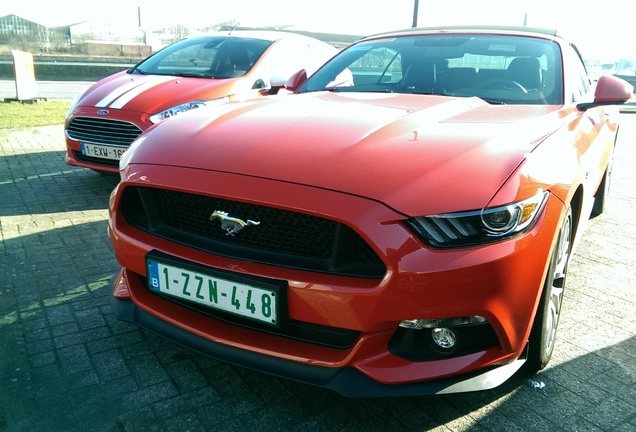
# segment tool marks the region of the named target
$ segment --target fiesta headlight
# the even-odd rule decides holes
[[[470,246],[498,242],[527,231],[533,226],[545,205],[550,192],[540,191],[528,199],[502,206],[485,208],[480,210],[416,217],[408,220],[408,224],[425,243],[431,246],[440,248]]]
[[[67,119],[71,116],[75,109],[79,101],[85,93],[87,91],[83,91],[76,93],[71,102],[68,110],[66,114],[65,119]]]
[[[162,111],[153,115],[149,117],[149,121],[154,124],[156,124],[166,119],[185,112],[195,109],[203,107],[216,105],[220,104],[225,103],[230,100],[228,96],[222,98],[211,100],[200,100],[192,101],[177,105]]]

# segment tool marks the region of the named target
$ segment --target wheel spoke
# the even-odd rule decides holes
[[[559,320],[563,297],[568,262],[570,256],[571,228],[568,218],[561,230],[561,235],[555,253],[557,254],[552,275],[552,281],[550,288],[548,306],[544,331],[544,337],[545,351],[550,352],[555,341],[557,328]]]
[[[563,281],[565,278],[566,273],[566,269],[569,258],[569,254],[563,254],[557,262],[555,267],[554,276],[554,281],[555,279],[554,285],[558,286],[563,287]]]
[[[570,224],[566,221],[561,230],[561,237],[557,249],[557,259],[555,267],[554,276],[555,283],[553,285],[563,288],[566,271],[569,260],[570,252]]]

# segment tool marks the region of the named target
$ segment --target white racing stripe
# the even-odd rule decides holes
[[[110,103],[117,98],[128,91],[142,84],[146,81],[140,81],[132,80],[127,83],[118,87],[106,96],[96,104],[96,107],[107,107],[109,103]]]
[[[141,81],[131,81],[128,83],[119,87],[110,93],[97,103],[96,107],[100,108],[107,107],[115,109],[121,109],[124,105],[137,96],[147,90],[168,81],[175,79],[173,76],[145,76]]]

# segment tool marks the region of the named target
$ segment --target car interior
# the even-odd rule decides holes
[[[335,61],[333,70],[323,70],[305,86],[305,91],[324,90],[353,92],[393,92],[419,94],[430,94],[463,97],[479,97],[493,104],[559,104],[563,102],[561,71],[557,45],[549,41],[522,37],[483,35],[459,35],[439,36],[433,35],[369,41],[362,43],[342,58],[341,69],[336,69],[339,62]],[[347,80],[339,79],[346,70],[351,78]],[[321,74],[325,75],[321,83]]]

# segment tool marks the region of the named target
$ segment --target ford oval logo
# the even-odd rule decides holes
[[[99,115],[105,115],[109,113],[109,111],[104,109],[100,109],[102,110],[98,110],[97,113]]]

